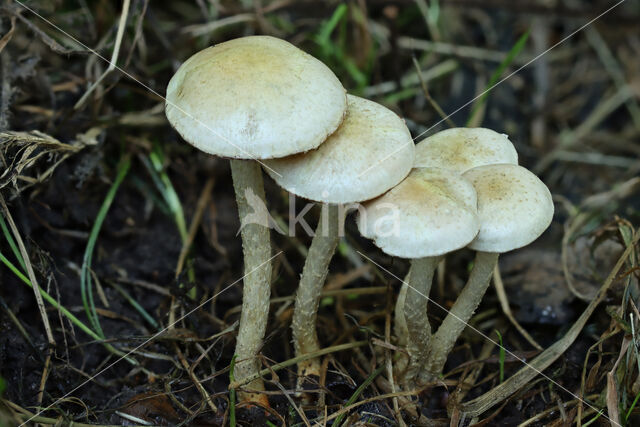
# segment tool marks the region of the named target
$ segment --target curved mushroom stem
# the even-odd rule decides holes
[[[230,162],[239,216],[241,223],[241,232],[244,260],[244,279],[242,309],[235,351],[238,361],[235,366],[235,379],[240,382],[244,379],[258,373],[260,365],[257,355],[261,347],[268,319],[271,277],[272,272],[270,235],[268,227],[252,222],[244,223],[243,219],[255,213],[253,202],[259,200],[266,206],[261,167],[257,162],[250,160],[240,160],[232,159]],[[261,379],[257,379],[247,384],[246,388],[252,391],[239,393],[239,399],[268,407],[269,403],[266,394],[258,392],[265,390]]]
[[[449,353],[454,346],[457,339],[467,325],[468,322],[479,305],[488,287],[494,268],[497,263],[499,254],[479,251],[476,255],[473,269],[467,283],[449,312],[433,337],[430,352],[420,380],[422,384],[436,379],[442,372]]]
[[[407,350],[409,354],[408,366],[405,371],[403,381],[406,387],[412,387],[421,368],[426,360],[431,339],[431,329],[427,315],[428,299],[435,271],[441,257],[426,257],[412,260],[407,289],[403,310],[408,334]]]
[[[296,296],[292,325],[293,338],[296,356],[300,356],[320,349],[316,328],[317,313],[321,294],[328,271],[329,264],[334,253],[339,240],[338,206],[333,204],[323,205],[317,228],[307,255]],[[298,385],[300,386],[306,377],[312,375],[321,376],[321,364],[317,357],[298,363]]]

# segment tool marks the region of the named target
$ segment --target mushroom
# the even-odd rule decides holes
[[[476,213],[476,193],[472,185],[456,172],[435,168],[414,168],[406,179],[382,196],[364,204],[365,209],[359,212],[357,222],[360,233],[364,236],[373,239],[375,244],[389,255],[411,259],[411,273],[408,277],[409,284],[403,309],[408,331],[408,345],[409,361],[402,380],[406,387],[412,387],[427,356],[431,338],[431,332],[427,316],[428,296],[434,272],[442,255],[465,246],[473,240],[478,231],[478,221]]]
[[[452,128],[437,133],[422,140],[416,146],[416,156],[414,167],[433,167],[449,169],[462,173],[475,167],[490,164],[507,163],[518,164],[518,156],[515,148],[507,136],[486,128]]]
[[[477,167],[469,170],[462,175],[475,186],[478,199],[478,215],[480,223],[480,229],[478,234],[468,247],[477,251],[473,269],[463,290],[432,339],[431,348],[422,377],[422,381],[428,381],[437,377],[441,373],[447,358],[457,339],[481,301],[487,288],[499,254],[525,246],[537,239],[550,224],[553,216],[554,207],[549,190],[539,178],[525,168],[511,164],[496,164]]]
[[[414,167],[440,168],[462,173],[472,168],[489,164],[504,163],[517,164],[518,158],[516,150],[506,135],[484,128],[453,128],[439,132],[420,141],[416,146],[416,154]],[[406,320],[404,319],[405,303],[412,271],[410,270],[401,287],[396,303],[394,320],[395,332],[399,346],[406,346],[409,338],[409,332]],[[406,360],[400,359],[397,365],[397,370],[402,371]],[[430,325],[426,323],[427,328],[426,332],[430,333]],[[416,324],[420,329],[423,325]],[[426,312],[423,318],[427,319]],[[427,307],[425,303],[425,311]]]
[[[255,208],[264,207],[265,200],[261,169],[255,160],[281,157],[310,150],[319,146],[342,122],[346,108],[346,93],[336,76],[321,62],[285,41],[267,36],[251,36],[228,41],[203,50],[195,54],[182,64],[168,84],[166,101],[166,115],[171,124],[188,143],[209,154],[230,158],[232,176],[240,218],[245,270],[241,319],[237,338],[235,376],[239,382],[259,372],[259,363],[256,356],[261,346],[268,318],[271,277],[271,247],[267,225],[245,221]],[[268,405],[268,401],[263,393],[240,393],[240,399]],[[259,378],[248,384],[247,389],[258,392],[265,389]]]
[[[321,216],[306,259],[296,296],[292,327],[293,338],[296,354],[300,356],[320,349],[316,329],[316,320],[320,296],[330,262],[338,242],[343,218],[339,213],[341,205],[364,201],[378,196],[402,181],[410,172],[414,159],[414,146],[410,133],[403,120],[390,110],[374,102],[348,94],[348,107],[345,119],[339,128],[318,149],[302,154],[266,161],[267,173],[281,186],[293,194],[326,204],[321,208]],[[299,384],[310,375],[320,376],[320,362],[316,357],[298,364]],[[376,170],[365,173],[373,163],[388,156],[383,165]]]

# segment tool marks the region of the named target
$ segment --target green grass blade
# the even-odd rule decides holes
[[[334,50],[334,47],[331,41],[331,36],[334,31],[347,12],[348,8],[346,4],[340,4],[336,9],[329,20],[323,23],[320,29],[314,38],[314,40],[321,48],[323,55],[327,56],[332,54]]]
[[[24,271],[26,271],[26,265],[22,256],[14,240],[11,232],[10,232],[2,215],[0,215],[0,227],[12,251],[18,262]]]
[[[84,307],[90,322],[98,335],[104,340],[104,334],[101,327],[94,303],[91,276],[90,272],[93,252],[100,230],[120,185],[126,176],[130,168],[131,163],[129,155],[125,155],[118,164],[117,175],[102,204],[92,227],[84,254],[81,272],[81,295]]]
[[[467,121],[466,126],[473,122],[476,114],[485,103],[488,97],[490,91],[498,82],[503,73],[511,64],[524,47],[528,39],[531,30],[527,30],[516,42],[507,55],[492,74],[485,90],[479,101],[474,105]]]
[[[183,208],[178,195],[168,175],[164,169],[163,164],[164,155],[159,145],[155,144],[153,150],[147,158],[142,158],[143,163],[147,169],[153,180],[156,187],[161,194],[167,205],[175,222],[183,243],[187,242],[188,236],[188,232]],[[187,273],[190,283],[195,282],[195,271],[190,265],[187,269]],[[192,299],[196,299],[196,288],[194,287],[188,291],[188,296]]]
[[[587,427],[593,423],[598,419],[601,417],[604,412],[604,409],[601,409],[592,419],[581,425],[584,427]]]
[[[124,289],[115,282],[110,282],[110,285],[114,287],[146,321],[156,329],[156,330],[160,328],[157,322],[137,301]]]
[[[153,150],[149,155],[149,159],[153,168],[153,170],[158,176],[162,184],[160,190],[173,215],[179,232],[183,242],[186,241],[188,233],[182,205],[169,177],[163,167],[163,154],[159,146],[155,145]]]
[[[58,302],[40,287],[40,293],[45,301],[49,303],[58,310],[74,324],[92,338],[98,341],[102,339],[91,329],[87,326],[64,307],[58,304]],[[33,287],[31,281],[0,252],[0,261],[7,267],[22,281],[30,287]]]
[[[638,392],[635,397],[635,398],[630,407],[625,415],[625,423],[627,422],[640,397],[640,392]]]
[[[39,288],[39,292],[45,301],[52,305],[57,310],[58,310],[76,326],[96,341],[102,341],[103,339],[68,310],[57,302],[58,301],[41,288]],[[33,288],[31,281],[14,265],[0,252],[0,261],[16,275],[19,279],[30,287]],[[122,357],[125,354],[108,343],[102,343],[110,352]],[[124,359],[133,365],[138,365],[137,361],[128,357]]]
[[[149,198],[152,202],[161,212],[167,216],[171,216],[172,214],[168,206],[165,201],[158,196],[142,179],[135,175],[131,175],[129,179],[135,188],[144,196]]]

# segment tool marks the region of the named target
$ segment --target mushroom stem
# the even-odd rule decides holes
[[[477,251],[474,266],[467,283],[449,312],[433,337],[430,352],[424,369],[420,379],[421,383],[428,382],[437,378],[442,372],[449,353],[454,346],[457,339],[467,325],[468,322],[479,305],[488,287],[494,268],[497,263],[499,253]]]
[[[262,345],[268,318],[272,267],[270,262],[271,254],[270,233],[266,226],[254,223],[242,224],[241,232],[244,260],[244,279],[242,309],[235,351],[238,361],[235,367],[235,380],[240,381],[259,372],[260,364],[257,355]],[[261,167],[257,162],[250,160],[240,160],[232,159],[230,162],[240,221],[255,212],[246,196],[256,197],[266,206]],[[248,383],[246,388],[252,391],[239,393],[239,400],[252,402],[268,407],[267,395],[258,392],[265,390],[261,378]]]
[[[320,219],[305,262],[302,275],[296,295],[294,312],[292,322],[292,330],[296,356],[301,356],[307,353],[316,351],[320,349],[316,328],[316,320],[320,297],[327,274],[330,261],[334,253],[339,240],[338,205],[328,204],[322,207]],[[299,384],[308,376],[313,375],[321,376],[321,366],[319,358],[312,358],[298,364]]]
[[[417,376],[427,357],[431,338],[431,329],[427,315],[428,299],[435,271],[441,257],[435,257],[426,257],[412,260],[403,311],[408,334],[407,349],[409,356],[408,366],[405,371],[403,381],[408,388],[414,384]]]

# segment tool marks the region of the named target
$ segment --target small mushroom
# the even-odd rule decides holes
[[[453,128],[439,132],[420,141],[416,146],[416,156],[414,167],[432,167],[449,169],[462,173],[468,170],[482,165],[506,163],[518,164],[518,156],[515,148],[507,136],[486,128]]]
[[[537,239],[548,227],[553,217],[554,207],[549,190],[539,178],[525,168],[511,164],[497,164],[481,166],[471,169],[462,175],[475,186],[478,199],[478,215],[480,223],[479,235],[467,246],[477,252],[473,269],[463,290],[433,337],[430,352],[421,381],[428,381],[437,377],[441,373],[447,358],[457,339],[481,301],[487,288],[499,254],[525,246]]]
[[[434,168],[414,168],[406,179],[382,196],[364,204],[365,210],[359,212],[357,222],[360,233],[369,238],[387,254],[411,259],[411,273],[408,278],[409,284],[403,309],[408,332],[408,343],[409,361],[402,380],[406,387],[412,387],[428,354],[431,338],[431,330],[427,316],[428,296],[434,272],[442,255],[465,246],[473,240],[478,231],[478,219],[476,213],[476,193],[472,185],[456,172]]]
[[[278,184],[293,194],[326,204],[321,208],[321,216],[306,259],[296,297],[292,326],[295,351],[298,356],[318,350],[319,344],[316,329],[317,313],[321,291],[328,271],[329,264],[338,242],[341,222],[339,205],[364,201],[377,197],[403,180],[409,173],[413,165],[415,145],[403,120],[390,110],[379,104],[353,95],[348,95],[348,105],[346,117],[340,127],[316,150],[283,158],[266,161],[266,171]],[[297,364],[300,384],[308,375],[320,376],[320,359],[314,358]],[[370,166],[383,157],[386,161],[374,170],[369,170]]]
[[[271,279],[271,247],[268,228],[263,224],[243,222],[259,204],[266,207],[261,169],[256,159],[276,158],[310,150],[319,146],[342,122],[346,108],[346,93],[336,76],[321,62],[285,41],[267,36],[251,36],[228,41],[200,51],[183,63],[169,82],[167,89],[166,115],[171,124],[188,143],[209,154],[231,158],[231,168],[239,214],[243,226],[241,230],[245,270],[242,310],[236,346],[237,363],[235,369],[236,380],[240,382],[259,372],[259,362],[256,356],[261,347],[268,316]],[[240,399],[267,405],[266,395],[257,393],[240,393]],[[246,389],[258,391],[264,390],[263,382],[259,379],[248,384]]]

